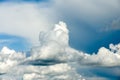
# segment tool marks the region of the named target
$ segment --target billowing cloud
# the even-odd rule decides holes
[[[23,53],[19,53],[18,51],[18,53],[13,50],[8,49],[7,47],[3,47],[3,48],[0,53],[0,66],[1,64],[0,69],[0,73],[5,73],[9,71],[9,69],[18,64],[23,60],[25,59],[25,55]]]
[[[81,52],[78,51],[69,47],[69,36],[68,32],[69,32],[67,28],[66,29],[66,24],[62,22],[61,22],[57,25],[55,25],[54,29],[47,33],[42,33],[41,32],[42,36],[40,34],[40,43],[43,43],[39,46],[41,47],[33,48],[31,54],[32,52],[33,57],[31,58],[36,59],[48,59],[52,60],[50,59],[63,60],[68,61],[69,59],[73,61],[74,61],[74,57],[76,56],[75,60],[76,59],[80,59],[80,63],[87,64],[92,64],[106,66],[110,66],[119,65],[120,61],[119,63],[120,55],[120,44],[116,45],[110,44],[110,50],[104,47],[101,47],[98,52],[97,54],[93,54],[91,55]],[[78,56],[80,57],[77,57]]]
[[[90,77],[85,75],[84,74],[84,78],[82,77],[81,76],[81,69],[79,72],[79,68],[83,66],[87,66],[88,66],[88,70],[92,69],[92,68],[96,69],[98,68],[94,68],[95,66],[100,67],[109,67],[120,66],[120,44],[115,45],[111,44],[110,45],[110,49],[109,49],[102,47],[99,50],[97,54],[93,54],[91,55],[74,49],[69,46],[69,30],[67,29],[67,25],[63,22],[59,22],[59,24],[56,24],[54,28],[47,32],[41,32],[39,39],[40,43],[39,46],[33,47],[30,53],[32,54],[28,57],[25,56],[25,54],[15,52],[14,50],[11,50],[6,47],[3,48],[0,53],[0,65],[1,63],[0,70],[0,79],[3,79],[10,80],[8,79],[17,80],[21,79],[26,80],[35,80],[33,79],[40,80],[38,79],[45,80],[54,80],[59,79],[68,80],[84,80],[85,77],[87,79]],[[119,73],[115,72],[115,76],[120,76]],[[102,80],[106,79],[107,78],[101,77],[98,78]],[[96,75],[91,78],[92,79],[96,79]],[[15,75],[17,76],[15,77],[11,77]],[[87,69],[86,67],[84,68]],[[78,72],[77,70],[78,68]]]
[[[8,80],[8,78],[11,79],[15,80],[18,79],[18,80],[22,78],[24,80],[35,80],[33,79],[40,80],[38,79],[45,80],[54,80],[59,79],[68,80],[75,80],[73,79],[80,80],[84,80],[84,78],[82,78],[80,74],[77,73],[74,67],[70,66],[71,65],[67,63],[67,59],[71,59],[72,58],[67,58],[68,54],[64,53],[64,49],[68,47],[69,47],[68,40],[69,40],[68,35],[68,30],[66,24],[62,22],[58,23],[60,24],[56,24],[55,28],[47,33],[44,34],[42,39],[46,39],[45,40],[41,40],[40,38],[40,42],[43,43],[38,46],[40,47],[35,47],[31,52],[32,55],[31,56],[26,58],[26,56],[24,54],[18,53],[13,50],[11,50],[6,47],[3,48],[0,53],[1,53],[1,57],[0,64],[1,64],[0,71],[1,74],[5,76],[0,76],[0,79],[4,79]],[[44,65],[40,63],[42,60],[46,63],[53,63],[55,64]],[[17,77],[11,77],[14,75],[19,76]],[[54,62],[58,60],[60,62]],[[33,63],[37,63],[36,65]],[[15,74],[13,73],[15,70]],[[44,42],[41,42],[42,41]]]
[[[92,65],[90,64],[95,65],[108,66],[118,66],[120,63],[119,59],[120,61],[120,44],[113,46],[115,45],[111,44],[110,45],[111,50],[104,48],[106,47],[101,47],[98,52],[97,54],[89,55],[86,56],[85,59],[82,60],[85,60],[81,63],[85,64]]]
[[[120,1],[118,0],[103,0],[99,1],[91,0],[90,1],[84,0],[65,0],[67,1],[61,0],[50,0],[49,2],[37,3],[31,3],[27,2],[15,3],[14,2],[8,3],[6,2],[0,3],[0,32],[24,37],[28,39],[33,43],[38,41],[38,34],[40,43],[38,46],[32,48],[30,57],[27,57],[22,53],[17,52],[13,50],[9,50],[9,49],[5,47],[1,50],[0,55],[0,79],[10,80],[17,80],[21,79],[26,80],[39,80],[37,79],[46,80],[53,80],[57,79],[70,80],[76,80],[80,79],[81,80],[85,80],[80,76],[82,75],[87,79],[89,79],[89,76],[83,75],[85,74],[78,71],[77,70],[76,65],[79,65],[79,67],[84,66],[92,66],[92,70],[94,66],[101,67],[109,67],[120,66],[120,44],[115,45],[111,44],[110,45],[110,49],[103,47],[99,49],[98,53],[94,54],[91,55],[74,49],[69,46],[69,30],[67,29],[67,25],[63,22],[56,24],[54,28],[51,25],[61,19],[66,20],[69,22],[73,22],[77,19],[81,21],[83,21],[83,23],[92,25],[92,27],[96,28],[100,27],[95,25],[99,23],[104,23],[107,19],[115,17],[120,14]],[[114,20],[109,28],[110,30],[114,30],[119,29],[119,18],[118,20]],[[115,70],[115,76],[120,76],[119,73],[119,69]],[[96,75],[95,75],[90,79],[96,79]],[[105,79],[107,78],[101,77],[98,78],[101,79]],[[5,42],[5,40],[4,40],[0,42]]]

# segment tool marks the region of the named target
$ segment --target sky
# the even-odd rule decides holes
[[[64,21],[67,25],[69,30],[70,38],[69,40],[70,46],[81,51],[83,51],[89,53],[96,53],[100,47],[104,46],[104,47],[108,48],[110,43],[117,44],[120,42],[120,36],[119,38],[120,32],[120,1],[118,0],[103,0],[99,1],[93,0],[86,1],[88,0],[65,0],[67,1],[61,0],[0,0],[0,48],[2,48],[2,46],[7,46],[16,50],[21,51],[28,51],[32,46],[36,46],[39,42],[39,33],[42,31],[47,31],[54,27],[54,24],[58,23],[60,21]]]
[[[120,0],[80,0],[0,0],[0,80],[39,80],[39,79],[44,80],[61,80],[59,79],[66,80],[119,80],[120,78],[120,20]]]
[[[28,43],[28,41],[24,38],[17,36],[15,36],[3,33],[3,35],[1,32],[0,37],[0,46],[1,50],[4,46],[10,47],[8,48],[15,49],[17,51],[21,51],[26,52],[30,47],[30,43]]]

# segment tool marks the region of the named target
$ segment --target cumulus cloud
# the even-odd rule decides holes
[[[77,60],[77,56],[76,54],[84,55],[82,53],[78,53],[80,52],[69,47],[69,34],[68,34],[69,32],[67,28],[67,25],[63,22],[59,22],[59,24],[56,24],[54,28],[53,29],[46,33],[42,32],[44,33],[40,33],[40,43],[41,43],[39,47],[32,48],[31,55],[32,53],[32,59],[48,59],[52,60],[51,59],[63,61],[72,60],[73,58],[73,54],[75,58],[75,55]],[[81,58],[80,56],[79,58]]]
[[[8,49],[10,48],[4,47],[3,48],[0,53],[0,66],[1,64],[0,69],[0,73],[7,73],[5,72],[9,71],[10,68],[18,64],[24,59],[25,59],[25,55],[22,53],[18,52],[18,53],[13,50]]]
[[[38,67],[39,71],[42,71],[38,73],[40,74],[36,73],[34,73],[24,74],[23,79],[25,80],[29,80],[27,79],[31,80],[35,79],[39,79],[46,80],[44,79],[49,80],[56,80],[56,79],[60,80],[58,79],[69,80],[67,79],[72,80],[77,79],[78,80],[78,79],[82,80],[82,77],[77,74],[76,73],[74,69],[72,68],[67,64],[58,64],[49,66],[45,67],[39,68]],[[74,77],[72,77],[73,74]],[[29,77],[30,76],[32,77]]]
[[[55,25],[55,29],[54,27],[53,30],[51,30],[44,34],[43,38],[41,38],[40,41],[41,44],[37,47],[34,47],[32,51],[31,52],[31,56],[27,58],[26,57],[24,54],[15,52],[14,50],[11,50],[6,47],[4,47],[1,51],[1,55],[0,53],[1,58],[1,62],[0,73],[4,75],[5,76],[0,76],[0,79],[6,79],[6,80],[10,79],[14,80],[18,79],[29,80],[40,80],[38,79],[45,80],[54,80],[58,79],[69,80],[83,80],[85,79],[81,77],[81,75],[76,72],[75,68],[71,66],[71,65],[67,63],[67,59],[71,59],[73,52],[70,57],[67,58],[68,55],[69,57],[69,53],[66,53],[66,48],[68,51],[72,51],[74,52],[76,50],[73,50],[70,48],[68,43],[69,39],[67,25],[65,23],[61,22],[60,23]],[[38,64],[41,60],[48,61],[47,63],[51,63],[50,62],[49,60],[53,60],[53,62],[54,64],[44,65],[34,65],[34,61],[35,63],[37,59],[38,60]],[[62,62],[59,62],[54,63],[54,61],[56,61],[57,60]],[[15,77],[11,77],[15,75],[17,76]],[[45,39],[44,41],[42,40],[41,39]],[[27,64],[27,63],[31,63],[32,64]],[[77,50],[76,53],[78,53]],[[13,73],[14,71],[15,73],[15,74]],[[63,62],[61,61],[65,61]],[[42,41],[44,42],[41,42]],[[3,74],[4,73],[6,74]]]
[[[66,61],[70,60],[74,61],[76,59],[80,60],[80,63],[87,64],[94,64],[104,66],[110,66],[119,65],[120,61],[119,63],[120,57],[120,44],[116,45],[110,44],[110,50],[104,47],[101,47],[98,52],[99,53],[90,55],[89,54],[78,51],[71,48],[70,47],[68,43],[69,43],[69,36],[68,32],[69,32],[67,28],[65,23],[61,22],[59,24],[55,25],[54,29],[48,32],[49,33],[44,33],[44,37],[42,33],[40,34],[40,43],[42,43],[39,47],[35,48],[33,48],[31,52],[32,54],[32,58],[35,59],[51,59],[49,60],[54,59],[64,61],[64,60]],[[77,56],[76,57],[76,58],[73,57]],[[79,58],[77,57],[78,55],[79,57]],[[42,34],[42,37],[41,35]]]
[[[38,52],[35,51],[37,51],[37,49],[34,49],[33,47],[33,53],[32,51],[33,55],[33,58],[35,56],[35,52],[36,54],[36,57],[35,58],[37,57],[41,58],[40,57],[42,58],[46,58],[46,59],[50,58],[51,55],[51,57],[54,56],[55,58],[55,54],[60,53],[62,55],[64,53],[64,49],[67,45],[68,47],[68,32],[63,30],[67,29],[65,28],[66,26],[67,25],[61,22],[59,23],[61,24],[56,25],[54,30],[47,33],[42,33],[40,33],[40,39],[41,47],[38,48],[38,50]],[[42,34],[43,34],[45,35],[43,36]],[[56,57],[57,59],[57,54]],[[39,52],[39,56],[38,55]]]
[[[82,63],[92,65],[108,66],[119,66],[120,64],[120,60],[119,62],[120,58],[120,44],[113,46],[115,45],[111,44],[110,45],[111,50],[107,49],[108,48],[102,47],[100,48],[97,54],[89,55],[88,55],[83,59]]]
[[[8,79],[15,80],[21,80],[19,79],[28,80],[40,80],[38,79],[45,80],[60,80],[58,79],[67,80],[85,80],[84,78],[88,79],[90,77],[86,76],[82,77],[80,72],[76,70],[79,68],[75,66],[78,65],[81,67],[82,66],[88,66],[88,65],[93,67],[96,66],[101,67],[99,66],[109,67],[120,66],[120,44],[115,45],[111,44],[110,45],[110,49],[103,47],[100,48],[97,54],[93,54],[91,55],[74,49],[69,46],[69,30],[67,29],[67,25],[63,22],[59,22],[59,24],[56,24],[53,29],[47,32],[41,32],[39,36],[40,40],[39,38],[40,43],[39,46],[34,47],[32,48],[30,57],[26,57],[25,54],[17,52],[16,52],[13,50],[11,50],[6,47],[3,48],[0,53],[0,65],[1,63],[0,70],[0,74],[1,72],[0,79],[10,80]],[[96,79],[96,76],[93,76],[93,77],[89,79]],[[107,78],[101,77],[99,77],[100,80],[102,79],[106,79]],[[15,76],[17,77],[12,77]]]

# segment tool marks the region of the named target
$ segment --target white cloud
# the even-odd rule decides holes
[[[69,36],[67,26],[64,22],[60,22],[60,23],[55,25],[55,27],[51,30],[45,33],[41,33],[40,36],[40,42],[39,46],[33,47],[32,51],[31,52],[31,56],[26,58],[26,57],[24,54],[15,52],[14,50],[11,50],[6,47],[3,48],[0,53],[0,72],[2,75],[1,74],[0,79],[2,79],[9,80],[9,79],[13,80],[17,80],[21,79],[26,80],[40,80],[38,79],[45,80],[54,80],[58,79],[69,80],[86,80],[80,76],[83,74],[76,70],[79,68],[75,66],[86,66],[88,65],[93,67],[94,66],[101,67],[99,66],[109,67],[120,66],[120,44],[115,45],[111,44],[110,45],[110,49],[107,49],[103,47],[100,48],[97,54],[92,54],[92,55],[85,53],[79,51],[74,49],[69,46]],[[50,63],[52,62],[55,64],[43,65],[43,63]],[[101,80],[103,80],[107,78],[101,77],[97,77]],[[93,76],[89,79],[96,79],[96,76]],[[114,74],[119,76],[119,72],[114,72],[116,73]],[[36,65],[32,64],[34,62],[39,64]],[[83,76],[87,79],[90,78],[87,76]],[[41,66],[40,63],[40,62],[42,62]],[[2,74],[3,73],[8,73],[6,74]],[[30,63],[31,63],[31,64],[27,64]]]
[[[19,53],[18,51],[18,53],[13,50],[8,49],[7,47],[3,47],[3,48],[0,53],[0,66],[1,64],[0,69],[0,73],[5,73],[9,71],[9,69],[23,61],[25,59],[25,55],[23,53]]]
[[[85,64],[93,65],[94,63],[94,65],[105,66],[120,66],[120,46],[119,48],[120,44],[116,45],[115,46],[113,47],[112,47],[112,51],[110,50],[103,47],[100,48],[97,54],[89,55],[86,56],[85,59],[83,59],[82,63]],[[113,51],[114,48],[115,50],[115,48],[117,45],[117,48],[118,49]]]
[[[25,80],[29,80],[27,79],[31,80],[35,80],[33,79],[39,80],[37,79],[46,80],[44,79],[49,80],[57,80],[55,79],[59,80],[57,79],[69,80],[67,79],[71,80],[75,79],[79,80],[78,79],[82,80],[82,76],[81,78],[78,74],[75,74],[77,73],[73,71],[75,70],[73,69],[67,64],[58,64],[49,66],[45,67],[47,66],[39,68],[38,66],[38,68],[34,68],[34,70],[38,69],[40,72],[36,73],[38,72],[34,73],[24,74],[23,79]],[[75,77],[72,77],[73,76]]]
[[[79,55],[79,51],[77,51],[69,47],[69,36],[68,32],[69,32],[67,28],[67,25],[63,22],[59,22],[59,24],[56,24],[54,28],[46,33],[41,33],[40,36],[40,41],[41,45],[40,43],[39,47],[36,48],[36,47],[32,49],[31,54],[32,52],[32,59],[48,59],[52,60],[50,59],[54,60],[53,59],[62,61],[71,60],[73,59],[73,54],[75,58],[76,55],[76,59],[77,57],[76,53],[77,55],[78,53]],[[81,52],[80,54],[83,55]]]
[[[54,29],[46,33],[42,38],[46,40],[41,45],[41,47],[33,48],[34,51],[30,57],[26,58],[24,54],[15,52],[14,50],[11,50],[6,47],[3,48],[0,53],[0,65],[1,63],[0,69],[0,73],[8,73],[4,75],[6,76],[0,76],[0,79],[4,79],[8,80],[9,79],[16,80],[16,79],[18,80],[22,78],[24,80],[40,80],[38,79],[45,80],[54,80],[58,79],[69,80],[84,80],[84,78],[82,78],[80,74],[77,73],[75,69],[66,62],[59,62],[52,64],[44,66],[41,65],[37,66],[38,65],[34,66],[33,64],[26,64],[26,62],[37,60],[39,60],[40,63],[41,59],[46,60],[48,60],[48,64],[49,62],[50,64],[49,59],[54,59],[60,61],[66,61],[68,58],[67,57],[69,53],[66,54],[64,49],[68,47],[69,47],[68,42],[69,38],[68,37],[68,30],[66,24],[62,22],[58,23],[60,24],[56,24]],[[17,77],[12,77],[14,75]],[[41,38],[40,41],[42,41]],[[72,52],[72,49],[71,50]]]
[[[80,63],[87,64],[92,64],[104,66],[113,66],[117,65],[116,66],[120,64],[120,44],[116,45],[110,44],[110,48],[111,50],[108,49],[103,47],[100,48],[97,54],[90,55],[82,52],[80,52],[71,48],[70,47],[68,43],[69,43],[69,36],[68,32],[69,32],[65,23],[61,22],[57,25],[55,25],[54,29],[48,32],[41,36],[40,34],[40,43],[43,43],[38,47],[36,49],[36,47],[32,49],[31,54],[32,52],[32,59],[51,59],[49,60],[53,59],[62,61],[66,60],[65,61],[71,60],[74,61],[76,59],[80,60]],[[78,56],[80,57],[77,57]]]
[[[53,11],[52,9],[47,7],[43,7],[44,5],[44,3],[37,4],[33,3],[27,3],[23,2],[19,3],[10,2],[12,3],[3,2],[5,3],[0,3],[0,32],[7,33],[9,34],[21,36],[29,39],[33,41],[31,42],[35,42],[39,39],[37,37],[40,31],[43,30],[45,31],[46,30],[50,28],[51,23],[53,23],[54,19],[55,18],[50,19],[52,18],[49,18],[53,16],[52,11]],[[41,5],[43,6],[38,6]]]

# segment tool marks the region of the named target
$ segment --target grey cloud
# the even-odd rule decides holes
[[[120,4],[119,0],[102,0],[98,1],[94,0],[88,0],[90,1],[86,0],[70,0],[72,1],[68,0],[64,1],[65,0],[53,0],[56,7],[55,7],[58,11],[59,12],[63,14],[64,17],[65,13],[67,17],[67,14],[70,18],[71,15],[75,15],[73,16],[76,17],[85,21],[88,23],[92,23],[95,24],[95,22],[99,22],[102,21],[107,18],[113,17],[115,15],[119,15],[120,11]]]

